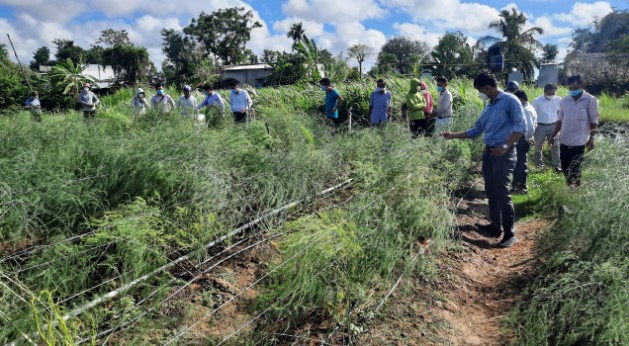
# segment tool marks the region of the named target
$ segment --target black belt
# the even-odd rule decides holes
[[[538,123],[538,125],[546,125],[546,126],[550,125],[554,125],[557,123]]]
[[[439,116],[436,118],[441,119],[452,118],[452,116],[445,116],[439,117]]]

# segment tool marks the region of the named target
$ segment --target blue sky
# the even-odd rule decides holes
[[[514,2],[490,0],[476,1],[454,0],[262,0],[214,0],[178,1],[156,0],[149,2],[142,0],[0,0],[0,42],[8,43],[4,33],[11,34],[23,64],[30,61],[35,50],[44,45],[53,49],[52,40],[56,38],[71,39],[86,49],[97,40],[100,31],[107,28],[126,29],[134,43],[147,47],[153,61],[160,67],[163,56],[159,31],[163,28],[181,29],[202,11],[211,12],[220,8],[243,6],[253,11],[257,20],[263,23],[263,28],[255,29],[248,47],[259,54],[265,49],[290,50],[291,41],[285,35],[292,23],[302,21],[307,35],[318,41],[319,47],[328,49],[335,54],[344,53],[349,46],[358,43],[369,44],[376,52],[391,37],[404,36],[434,45],[445,32],[459,30],[468,36],[470,44],[478,38],[493,33],[486,28],[490,22],[496,19],[500,10],[515,7],[526,14],[531,25],[541,26],[546,34],[538,38],[544,43],[557,43],[560,47],[560,58],[566,54],[572,30],[589,25],[614,9],[629,10],[629,3],[624,0],[595,1],[529,0]]]

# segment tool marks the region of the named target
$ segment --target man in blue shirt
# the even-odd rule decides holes
[[[486,145],[483,155],[482,171],[489,203],[489,224],[475,224],[483,234],[494,237],[499,237],[501,233],[501,225],[505,235],[498,245],[502,247],[510,247],[517,242],[514,232],[515,212],[509,191],[510,174],[514,171],[516,160],[516,150],[514,146],[526,130],[526,123],[523,108],[518,98],[511,94],[506,93],[498,89],[496,78],[489,72],[481,72],[474,81],[474,86],[479,92],[479,96],[484,100],[489,99],[489,103],[485,107],[474,127],[465,132],[451,133],[446,131],[442,135],[445,139],[462,138],[475,138],[484,133],[483,141]]]
[[[377,88],[371,95],[369,105],[369,111],[370,125],[373,127],[383,125],[390,119],[392,110],[392,95],[390,91],[386,90],[386,82],[382,79],[377,80]]]
[[[322,90],[326,92],[325,103],[325,115],[327,120],[335,127],[340,123],[339,118],[338,110],[342,105],[344,100],[338,93],[331,85],[331,81],[327,78],[323,78],[319,81]]]
[[[220,95],[214,91],[211,85],[205,84],[203,87],[205,98],[196,108],[196,110],[200,110],[205,107],[209,107],[214,106],[220,107],[221,111],[224,117],[224,102]]]

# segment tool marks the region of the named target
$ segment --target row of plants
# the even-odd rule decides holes
[[[627,233],[629,192],[626,168],[629,163],[629,148],[626,138],[611,140],[600,140],[596,149],[586,156],[586,165],[583,185],[577,189],[568,188],[561,179],[546,179],[541,181],[541,199],[544,211],[557,220],[550,229],[541,236],[539,252],[544,262],[537,277],[527,287],[522,301],[512,314],[508,325],[515,331],[516,345],[623,345],[629,343],[629,292],[626,288],[629,284],[629,233]]]

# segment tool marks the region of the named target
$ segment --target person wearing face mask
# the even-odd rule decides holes
[[[30,110],[32,116],[35,121],[40,122],[41,122],[42,118],[42,114],[41,103],[38,97],[38,92],[36,91],[32,91],[30,96],[25,102],[25,108]]]
[[[177,107],[181,110],[181,114],[184,116],[191,117],[196,119],[195,115],[197,106],[197,102],[196,98],[192,94],[192,88],[188,85],[183,86],[183,95],[178,99],[177,103]]]
[[[409,127],[414,138],[427,131],[428,127],[428,123],[424,111],[426,104],[426,100],[422,94],[420,94],[419,89],[421,82],[417,79],[410,79],[410,89],[405,98],[405,102],[402,106],[404,112],[408,114],[407,116],[409,121]]]
[[[211,85],[205,84],[203,87],[205,97],[203,101],[196,107],[196,110],[200,110],[205,107],[209,107],[216,106],[220,107],[221,113],[224,118],[224,108],[225,110],[224,102],[220,95],[214,91]]]
[[[498,88],[495,76],[489,72],[482,72],[474,79],[474,87],[489,100],[474,127],[464,132],[451,133],[446,131],[442,135],[445,139],[462,138],[475,138],[484,133],[483,141],[486,145],[483,155],[482,169],[485,186],[489,204],[489,224],[476,224],[479,233],[491,237],[499,237],[502,231],[504,235],[498,246],[503,247],[512,247],[517,241],[515,235],[515,211],[509,189],[510,174],[514,171],[516,163],[516,153],[515,144],[526,131],[526,122],[523,108],[519,99],[512,94],[506,93]]]
[[[377,80],[377,88],[371,95],[369,105],[369,111],[370,125],[374,127],[383,125],[391,119],[392,107],[392,95],[390,91],[386,90],[386,82],[382,79]]]
[[[556,95],[557,86],[554,84],[546,84],[544,87],[544,94],[533,101],[532,104],[538,116],[538,123],[534,135],[535,144],[534,161],[538,167],[543,167],[542,154],[543,146],[545,141],[550,139],[553,133],[561,106],[561,97]],[[555,141],[551,148],[551,162],[553,167],[556,172],[561,172],[560,151],[560,145],[559,141]]]
[[[95,118],[96,114],[96,107],[100,102],[98,98],[91,90],[91,83],[85,83],[83,90],[79,95],[79,100],[83,114],[85,119],[91,119]]]
[[[159,111],[166,113],[170,112],[176,105],[172,97],[165,92],[163,84],[160,83],[156,85],[156,94],[152,96],[151,101],[151,107],[155,107]]]
[[[433,110],[433,102],[434,104],[433,98],[431,93],[428,89],[427,85],[424,81],[420,81],[420,93],[424,98],[426,102],[426,105],[424,109],[424,116],[426,120],[427,124],[427,126],[430,130],[430,125],[432,120],[431,118]]]
[[[436,111],[433,111],[433,113],[436,117],[435,122],[435,134],[440,135],[443,131],[447,131],[450,127],[452,122],[453,112],[453,105],[452,101],[453,99],[452,95],[447,86],[449,82],[445,76],[440,77],[436,78],[437,84],[437,89],[439,93],[437,107]]]
[[[598,103],[597,99],[588,93],[584,91],[585,81],[581,75],[573,75],[568,78],[567,82],[570,94],[562,99],[557,121],[552,135],[549,141],[549,145],[554,145],[557,134],[559,134],[560,150],[560,159],[563,172],[569,186],[575,187],[580,185],[581,179],[581,168],[584,157],[585,149],[592,150],[594,146],[594,133],[598,125],[599,116]]]
[[[334,127],[338,126],[340,122],[338,110],[343,104],[344,100],[336,90],[332,88],[330,79],[326,78],[322,78],[319,82],[321,89],[326,93],[325,100],[325,116],[328,122]]]
[[[528,101],[528,97],[525,91],[519,89],[514,92],[514,94],[520,101],[523,107],[526,123],[526,130],[523,136],[518,141],[516,145],[517,159],[513,174],[512,193],[519,194],[527,194],[528,162],[528,155],[531,145],[534,145],[534,133],[537,122],[537,114],[535,110]]]
[[[249,95],[246,91],[239,88],[239,84],[237,81],[233,81],[228,84],[231,90],[230,97],[230,105],[231,111],[233,115],[235,123],[241,123],[246,121],[248,113],[252,106],[253,102]]]
[[[135,114],[140,114],[138,115],[144,114],[146,113],[146,109],[150,106],[146,98],[144,90],[141,88],[137,88],[136,91],[136,95],[132,98],[131,105],[133,110]]]

